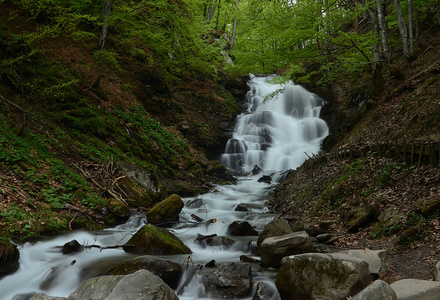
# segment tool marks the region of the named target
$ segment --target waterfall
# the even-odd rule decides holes
[[[257,166],[265,171],[279,171],[291,169],[295,169],[301,165],[307,157],[306,153],[310,156],[319,152],[321,142],[328,134],[328,125],[319,117],[321,108],[324,104],[324,100],[309,92],[300,86],[289,82],[285,84],[274,84],[270,82],[275,76],[261,77],[254,76],[248,83],[250,89],[246,97],[245,107],[246,111],[237,117],[235,130],[232,137],[227,143],[225,151],[221,158],[222,163],[228,168],[243,174],[249,173]]]

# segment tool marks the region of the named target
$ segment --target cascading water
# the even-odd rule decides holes
[[[232,138],[227,143],[225,151],[221,159],[224,165],[233,170],[243,173],[249,173],[256,166],[266,171],[279,171],[291,169],[295,169],[302,164],[308,155],[315,154],[319,151],[322,140],[328,135],[328,126],[319,116],[321,108],[324,104],[323,100],[315,95],[310,93],[303,88],[290,82],[286,84],[271,84],[270,80],[274,77],[268,77],[253,77],[249,83],[250,89],[246,98],[246,112],[237,117],[236,127]],[[269,95],[273,96],[273,100],[264,98]]]
[[[319,119],[319,112],[324,100],[291,83],[283,85],[269,83],[270,77],[255,77],[248,83],[251,89],[247,96],[247,112],[239,116],[233,137],[226,146],[226,152],[222,157],[222,162],[229,168],[241,173],[250,173],[257,164],[267,174],[273,175],[274,171],[298,168],[306,158],[306,154],[311,155],[319,151],[321,141],[327,135],[328,129],[324,121]],[[67,297],[77,286],[83,280],[94,276],[105,275],[108,270],[120,261],[134,257],[125,253],[121,248],[101,250],[96,248],[90,248],[79,253],[64,256],[58,247],[74,239],[85,245],[111,246],[124,244],[143,224],[144,218],[132,217],[128,223],[116,228],[94,233],[79,231],[31,244],[19,245],[20,253],[20,270],[0,280],[0,291],[1,299],[10,300],[28,300],[32,294],[42,291],[52,296]],[[193,252],[191,256],[191,265],[204,265],[214,259],[217,264],[224,262],[238,262],[243,254],[252,255],[250,244],[256,241],[256,237],[229,236],[227,228],[233,221],[246,221],[259,232],[275,216],[267,212],[266,203],[269,199],[273,185],[257,181],[261,175],[240,177],[235,185],[218,186],[209,193],[193,198],[184,198],[185,206],[180,215],[180,223],[170,230],[184,242]],[[210,293],[206,291],[199,277],[189,272],[185,272],[176,293],[181,300],[198,299],[213,299]],[[273,300],[280,299],[273,282],[276,272],[255,267],[252,271],[254,275],[254,288],[247,299],[252,299],[257,282],[264,282],[268,288],[272,287]],[[216,235],[221,241],[214,245],[203,245],[195,240],[198,235]],[[183,264],[186,271],[189,256],[185,256],[163,256],[161,257]],[[192,215],[196,215],[206,220],[215,218],[217,223],[195,224]],[[277,94],[274,99],[264,102],[264,97],[272,93]],[[237,206],[246,207],[245,211],[238,210]],[[223,238],[228,239],[226,243],[221,242]]]

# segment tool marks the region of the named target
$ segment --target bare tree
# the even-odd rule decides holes
[[[399,0],[394,0],[398,22],[399,31],[401,38],[402,42],[402,46],[403,52],[405,56],[407,59],[411,58],[412,54],[410,51],[408,44],[408,39],[409,41],[408,35],[408,31],[403,15]],[[411,16],[411,20],[412,22],[412,18]],[[412,26],[411,24],[411,28],[412,30]]]
[[[103,22],[102,29],[100,33],[99,42],[100,49],[101,51],[104,49],[106,40],[108,35],[109,19],[110,14],[113,1],[108,0],[102,2],[102,8]],[[100,64],[99,74],[97,80],[93,83],[92,87],[96,88],[99,86],[101,79],[102,81],[103,68],[103,64],[101,59]]]

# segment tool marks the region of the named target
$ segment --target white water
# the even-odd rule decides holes
[[[318,153],[322,139],[329,133],[325,122],[319,119],[319,111],[324,102],[314,95],[291,83],[284,85],[274,85],[267,82],[267,78],[255,77],[248,83],[251,89],[247,97],[247,112],[239,116],[233,137],[228,143],[221,161],[230,168],[239,172],[250,172],[256,164],[265,171],[257,176],[239,177],[237,185],[218,186],[212,192],[202,195],[196,199],[188,198],[183,199],[186,204],[180,216],[181,223],[170,230],[176,235],[194,252],[190,255],[192,262],[188,264],[188,255],[163,257],[184,264],[184,270],[191,269],[193,265],[204,265],[214,259],[216,263],[227,262],[238,262],[241,254],[251,255],[248,243],[256,241],[257,237],[231,237],[235,242],[231,247],[223,246],[203,247],[195,241],[196,234],[207,235],[215,234],[220,237],[227,237],[227,226],[236,220],[247,221],[259,232],[274,216],[268,213],[265,205],[269,198],[273,185],[256,181],[262,176],[277,171],[297,168],[306,159],[306,154],[310,155]],[[95,248],[87,249],[80,253],[63,255],[58,247],[74,239],[81,244],[106,246],[123,245],[142,226],[144,219],[134,215],[127,224],[97,233],[79,231],[31,244],[19,245],[20,253],[20,269],[15,273],[0,280],[0,298],[6,300],[27,300],[33,293],[42,292],[52,296],[67,297],[85,279],[104,274],[119,261],[134,257],[119,248],[102,250]],[[177,290],[180,299],[211,299],[199,282],[200,278],[194,276],[184,284],[187,271],[183,277],[181,285]],[[273,286],[274,271],[253,269],[254,276],[254,290],[257,282],[264,281]],[[280,88],[285,88],[285,92],[274,99],[263,104],[264,96]],[[218,222],[207,225],[196,224],[190,214],[194,214],[206,220],[215,218]],[[233,210],[239,204],[251,204],[250,211],[242,212]],[[275,294],[273,300],[280,298]],[[252,299],[253,293],[247,299]]]
[[[306,153],[310,156],[319,152],[321,142],[328,134],[328,125],[318,116],[323,105],[323,100],[301,87],[290,82],[286,84],[270,84],[269,80],[274,77],[255,77],[249,81],[250,90],[247,95],[246,100],[247,112],[237,117],[236,127],[232,138],[228,142],[221,161],[229,168],[242,173],[249,173],[256,165],[266,171],[279,171],[291,169],[295,169],[303,163],[307,157]],[[264,100],[266,96],[278,90],[284,90],[272,99]]]

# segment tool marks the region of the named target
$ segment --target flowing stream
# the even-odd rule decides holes
[[[209,193],[193,198],[184,198],[185,206],[180,215],[180,224],[171,229],[193,252],[190,264],[187,256],[164,256],[164,258],[179,262],[186,269],[198,264],[204,265],[214,259],[216,263],[227,262],[238,262],[241,255],[251,255],[251,249],[257,237],[228,237],[227,228],[233,221],[247,221],[259,232],[275,217],[267,211],[266,204],[282,170],[295,169],[301,165],[306,158],[318,152],[322,141],[328,133],[328,128],[325,122],[319,118],[320,109],[325,101],[292,83],[282,84],[272,84],[268,81],[273,77],[253,77],[248,83],[250,90],[246,98],[246,111],[237,117],[236,127],[232,137],[227,144],[221,160],[228,168],[242,174],[235,185],[218,186]],[[28,300],[35,292],[43,292],[52,296],[66,297],[75,290],[82,280],[104,274],[119,262],[135,256],[126,253],[120,248],[102,250],[92,247],[88,247],[79,253],[63,255],[60,246],[74,239],[86,246],[98,245],[104,247],[108,246],[123,245],[142,226],[145,219],[141,216],[133,215],[127,223],[114,228],[96,232],[75,231],[64,235],[37,242],[20,245],[20,267],[18,271],[0,280],[0,290],[1,300]],[[180,299],[211,299],[195,276],[187,280],[184,273],[180,286],[176,290]],[[204,246],[194,240],[198,234],[230,238],[229,242],[223,242],[213,246]],[[263,281],[273,286],[275,273],[267,270],[253,270],[255,282]],[[193,214],[206,220],[216,219],[215,223],[193,227]],[[259,180],[262,176],[272,179],[270,183]],[[241,206],[246,211],[236,211],[236,206]],[[265,99],[265,95],[273,95],[272,99]],[[276,293],[273,298],[278,299]]]

